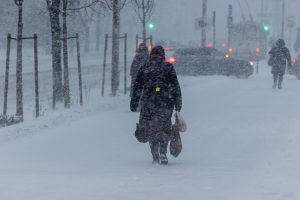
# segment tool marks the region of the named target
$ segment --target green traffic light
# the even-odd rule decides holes
[[[150,29],[154,29],[154,27],[155,27],[153,23],[152,22],[148,24],[148,28]]]
[[[263,29],[264,29],[265,32],[268,32],[270,29],[269,25],[264,25]]]

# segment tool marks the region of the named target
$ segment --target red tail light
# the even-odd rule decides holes
[[[295,58],[292,59],[292,63],[293,65],[297,64],[297,59]]]
[[[171,63],[175,63],[176,62],[176,58],[172,57],[171,58],[167,58],[166,61],[167,62]]]

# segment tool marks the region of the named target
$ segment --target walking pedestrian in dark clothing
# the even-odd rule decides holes
[[[268,63],[271,67],[272,65],[273,83],[273,88],[274,90],[277,86],[278,83],[278,89],[282,89],[282,85],[283,77],[285,73],[286,69],[286,68],[287,63],[290,68],[291,64],[291,58],[289,49],[286,46],[285,48],[285,43],[283,39],[278,39],[278,41],[276,43],[275,47],[273,47],[269,53],[270,57]]]
[[[167,155],[167,151],[168,143],[171,132],[171,119],[174,107],[176,111],[180,111],[182,106],[182,100],[181,91],[175,70],[173,64],[165,62],[165,54],[164,50],[161,46],[157,46],[152,49],[150,56],[150,60],[146,65],[142,66],[138,72],[136,80],[133,86],[130,107],[131,111],[136,111],[138,104],[141,98],[141,110],[139,122],[139,126],[143,128],[147,137],[147,141],[149,142],[154,163],[168,164]]]
[[[131,65],[130,73],[131,79],[131,92],[138,72],[139,68],[144,65],[148,62],[149,58],[149,52],[147,47],[145,43],[141,43],[136,51],[136,54]]]

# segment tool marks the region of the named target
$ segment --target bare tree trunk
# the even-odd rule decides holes
[[[147,44],[146,43],[146,22],[144,21],[142,22],[143,26],[143,37],[142,35],[143,39],[143,43]]]
[[[100,47],[101,33],[100,27],[101,25],[101,14],[99,13],[97,13],[96,32],[96,51],[98,52],[100,51]]]
[[[53,89],[53,93],[54,101],[60,101],[60,103],[63,99],[63,91],[62,74],[61,47],[61,43],[60,39],[61,31],[59,16],[60,12],[60,0],[56,0],[55,2],[54,0],[49,10],[50,19],[52,38],[52,63]]]
[[[69,108],[70,106],[70,91],[69,80],[68,61],[68,43],[67,36],[68,38],[67,31],[67,15],[66,10],[67,12],[67,6],[68,0],[63,0],[63,54],[64,72],[64,104],[65,108]]]
[[[76,42],[75,44],[74,40],[71,40],[69,44],[68,42],[68,47],[70,51],[71,54],[73,54],[75,50],[76,46]],[[74,35],[76,33],[75,29],[76,31],[76,27],[69,27],[68,31],[70,35]],[[73,26],[77,23],[76,18],[77,17],[73,16],[71,17],[70,18],[70,22]],[[70,30],[71,29],[73,30]]]
[[[116,96],[117,91],[119,86],[120,80],[119,82],[120,77],[119,72],[119,46],[120,26],[120,17],[119,0],[113,0],[113,18],[112,37],[112,67],[111,80],[111,84],[112,96]]]
[[[132,0],[132,4],[133,3],[135,7],[134,9],[142,25],[142,35],[143,43],[147,44],[147,31],[146,27],[147,21],[148,23],[153,12],[154,4],[154,0]],[[152,26],[150,29],[153,28]]]
[[[86,53],[88,53],[90,49],[90,28],[88,24],[85,29],[85,48],[84,48]]]
[[[23,93],[22,74],[22,35],[23,31],[22,14],[22,2],[18,5],[19,11],[18,29],[17,42],[17,51],[16,78],[16,98],[17,96],[16,103],[16,116],[21,117],[22,122],[23,120]]]
[[[147,44],[146,43],[146,15],[145,8],[145,4],[144,0],[142,2],[142,14],[143,12],[142,16],[143,15],[142,19],[143,31],[143,43]]]

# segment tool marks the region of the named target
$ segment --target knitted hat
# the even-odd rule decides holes
[[[165,60],[165,52],[162,46],[155,46],[151,51],[150,55],[150,59],[153,60]]]

